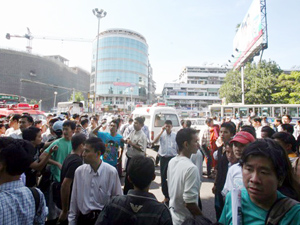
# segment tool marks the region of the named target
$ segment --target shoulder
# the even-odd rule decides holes
[[[90,165],[86,164],[84,164],[80,166],[76,169],[75,174],[84,173],[84,172],[89,170],[90,169]]]

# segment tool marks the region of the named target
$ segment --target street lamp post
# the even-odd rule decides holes
[[[130,90],[131,94],[131,103],[130,106],[131,104],[130,111],[132,114],[132,96],[133,88],[131,86]]]
[[[56,104],[56,100],[57,92],[55,90],[54,95],[54,100],[53,109],[55,109]]]
[[[100,23],[100,19],[106,16],[107,12],[103,10],[104,9],[98,10],[98,8],[96,8],[92,10],[93,14],[98,18],[98,25],[97,38],[97,42],[96,57],[95,70],[94,87],[94,111],[96,114],[96,96],[97,80],[97,72],[98,56],[99,40]]]

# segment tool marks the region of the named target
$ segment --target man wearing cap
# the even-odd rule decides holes
[[[239,189],[243,188],[242,167],[241,169],[240,163],[236,163],[229,168],[226,179],[224,187],[222,191],[223,196],[227,196],[225,195],[234,188]],[[233,150],[235,157],[239,160],[241,157],[243,151],[248,144],[255,141],[255,138],[249,133],[245,131],[240,131],[242,132],[237,133],[234,137],[229,143],[233,143]]]

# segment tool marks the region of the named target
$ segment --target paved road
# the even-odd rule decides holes
[[[212,222],[215,222],[216,220],[214,206],[214,196],[211,190],[212,190],[213,184],[213,180],[211,179],[204,178],[204,180],[201,187],[200,193],[202,204],[203,212],[205,216],[209,218]],[[161,190],[161,183],[160,170],[159,166],[155,168],[156,177],[154,181],[151,184],[150,188],[150,192],[154,194],[156,197],[158,201],[163,201],[164,197]],[[155,158],[157,154],[156,152],[150,149],[147,149],[147,154]],[[205,164],[204,162],[204,170],[202,171],[206,171]],[[123,180],[125,179],[123,177],[122,181],[122,185],[124,184]]]

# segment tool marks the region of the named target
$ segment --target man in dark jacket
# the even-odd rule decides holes
[[[130,190],[127,195],[114,197],[104,208],[98,218],[96,225],[108,225],[106,224],[114,225],[125,224],[158,225],[162,224],[167,225],[172,225],[171,215],[167,206],[157,201],[154,195],[148,192],[150,187],[151,181],[155,179],[155,170],[153,162],[151,159],[144,156],[136,156],[131,159],[127,172],[130,181],[135,188]]]

